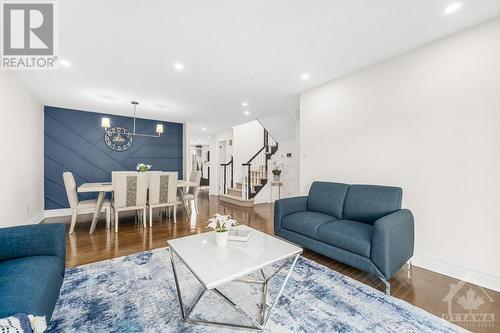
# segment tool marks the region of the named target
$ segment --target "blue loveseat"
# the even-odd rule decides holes
[[[0,318],[20,313],[28,315],[45,316],[47,323],[49,323],[54,307],[58,298],[65,272],[65,226],[61,224],[38,224],[4,228],[0,228]]]
[[[379,277],[385,283],[386,293],[390,294],[390,285],[388,281],[413,256],[414,246],[414,220],[411,211],[407,209],[401,209],[402,189],[397,187],[369,185],[352,185],[328,182],[314,182],[311,186],[308,196],[296,197],[279,200],[275,202],[274,222],[275,234],[311,250]]]

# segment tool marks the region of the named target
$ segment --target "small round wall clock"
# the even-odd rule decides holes
[[[124,151],[130,148],[132,144],[133,138],[129,131],[127,129],[119,127],[113,127],[106,131],[104,138],[106,145],[110,148],[115,151]]]

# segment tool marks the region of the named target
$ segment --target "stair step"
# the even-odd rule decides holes
[[[257,179],[255,178],[260,179],[267,179],[267,175],[266,175],[262,177],[250,177],[253,179]],[[244,181],[246,182],[248,177],[244,177]]]
[[[254,201],[253,199],[245,200],[247,199],[242,199],[241,196],[239,197],[227,194],[224,194],[219,196],[219,200],[226,202],[240,206],[245,207],[253,207],[254,205]]]
[[[237,196],[241,197],[241,189],[234,188],[230,188],[229,190],[228,188],[228,194],[230,195]]]
[[[229,188],[228,190],[228,194],[240,196],[241,198],[241,194],[242,188]],[[261,185],[252,185],[251,193],[255,193],[255,187],[263,186]]]

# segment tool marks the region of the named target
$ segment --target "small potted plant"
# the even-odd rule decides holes
[[[217,246],[225,246],[227,245],[229,229],[233,226],[237,225],[237,221],[233,219],[230,215],[215,214],[213,217],[208,220],[208,227],[212,228],[215,232],[216,242]]]
[[[282,171],[281,168],[283,165],[280,161],[276,159],[272,159],[273,167],[272,171],[274,180],[275,181],[279,182],[280,180],[280,176]]]
[[[152,165],[141,163],[139,163],[138,165],[137,163],[136,170],[139,172],[146,172],[151,170]]]

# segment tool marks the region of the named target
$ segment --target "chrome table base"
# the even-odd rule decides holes
[[[182,260],[179,256],[175,255],[189,270],[203,286],[203,289],[196,298],[192,305],[186,305],[183,300],[182,293],[179,283],[177,269],[174,258],[175,251],[171,248],[169,248],[171,262],[179,301],[183,320],[190,323],[197,323],[253,330],[262,331],[265,327],[268,321],[272,311],[278,302],[300,255],[298,254],[284,259],[284,263],[268,277],[261,268],[260,272],[263,279],[237,279],[231,282],[239,282],[262,285],[262,306],[259,318],[254,318],[246,312],[217,288],[207,289],[196,275]],[[190,316],[204,294],[211,291],[217,295],[234,309],[250,321],[252,325],[237,324],[191,318]],[[268,290],[268,282],[285,267],[289,262],[293,262],[290,267],[275,299],[270,306],[267,304]]]

